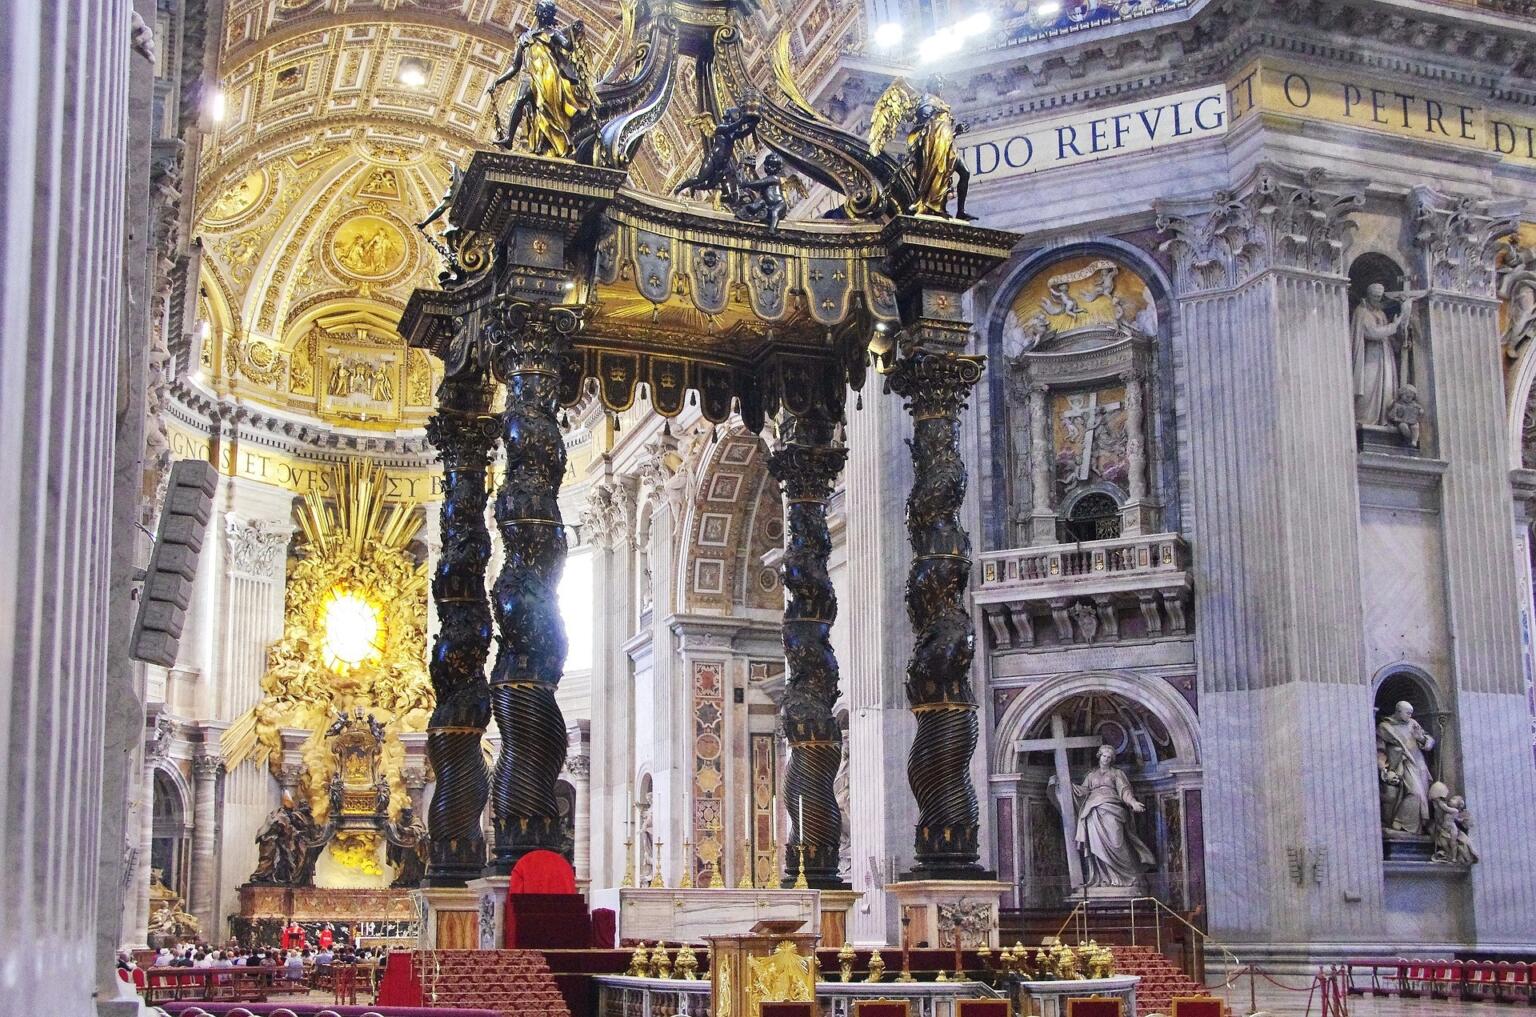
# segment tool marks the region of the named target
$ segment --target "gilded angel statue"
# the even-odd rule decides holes
[[[924,92],[918,93],[902,78],[895,79],[876,102],[871,117],[869,153],[875,156],[885,150],[904,121],[913,124],[908,134],[908,154],[916,184],[916,200],[906,212],[949,217],[948,204],[952,193],[956,200],[954,218],[975,219],[964,211],[970,175],[959,156],[955,138],[967,130],[967,125],[955,120],[951,108],[941,97],[944,80],[936,74],[926,81]]]
[[[520,36],[509,68],[486,89],[488,95],[510,80],[522,76],[517,96],[508,115],[505,133],[495,141],[501,148],[511,148],[526,120],[527,146],[533,154],[564,158],[574,154],[578,127],[593,116],[597,105],[595,84],[588,55],[584,22],[577,20],[562,30],[557,24],[558,11],[555,0],[536,0],[535,25]]]

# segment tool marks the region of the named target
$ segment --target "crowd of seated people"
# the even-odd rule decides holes
[[[118,977],[151,996],[184,999],[198,998],[200,988],[214,995],[216,988],[249,983],[243,972],[262,973],[261,988],[281,992],[303,992],[332,989],[336,970],[348,972],[348,986],[361,982],[366,988],[372,981],[371,971],[383,958],[383,950],[377,953],[369,948],[355,948],[350,944],[326,945],[318,949],[269,947],[245,949],[233,942],[220,949],[208,944],[179,943],[172,947],[162,947],[150,957],[125,952],[118,955]],[[176,969],[192,969],[178,976]],[[240,979],[235,978],[236,969],[240,969]]]

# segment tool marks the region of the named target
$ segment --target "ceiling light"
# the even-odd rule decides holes
[[[408,88],[421,88],[427,81],[427,68],[421,60],[413,60],[407,56],[406,60],[399,61],[399,82]]]
[[[201,340],[206,343],[211,336],[212,329],[209,321],[205,320],[200,323],[199,331]]]
[[[942,29],[924,41],[920,47],[919,58],[924,62],[935,61],[959,52],[963,43],[961,36],[952,29]]]
[[[216,89],[210,97],[208,110],[211,120],[215,123],[221,123],[225,118],[227,111],[227,100],[225,92],[221,89]]]
[[[904,27],[899,22],[887,22],[878,26],[873,33],[873,41],[876,46],[883,49],[889,49],[899,44],[904,34]]]
[[[962,36],[976,35],[986,31],[991,26],[992,20],[991,15],[985,11],[980,11],[967,17],[957,25],[955,30]]]
[[[1061,4],[1055,0],[1049,0],[1038,5],[1035,9],[1036,15],[1042,19],[1055,17],[1061,12]]]

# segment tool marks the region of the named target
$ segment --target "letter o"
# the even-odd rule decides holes
[[[1300,109],[1305,108],[1310,105],[1312,94],[1310,83],[1305,77],[1297,73],[1289,73],[1283,82],[1283,89],[1286,100],[1295,108]],[[1299,82],[1305,91],[1304,101],[1298,102],[1292,97],[1292,88],[1293,82]]]

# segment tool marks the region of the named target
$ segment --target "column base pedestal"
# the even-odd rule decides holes
[[[898,919],[902,916],[910,918],[905,934],[908,943],[915,949],[925,942],[928,949],[953,949],[955,926],[954,920],[941,921],[939,910],[941,905],[958,913],[962,944],[967,947],[979,947],[984,941],[989,948],[999,948],[998,918],[1002,897],[1013,889],[1012,884],[988,880],[910,880],[885,885],[884,889],[898,904]]]
[[[505,875],[490,875],[468,882],[466,889],[476,894],[478,920],[477,935],[479,948],[486,950],[502,949],[505,939],[505,915],[510,877]]]
[[[847,941],[852,909],[863,895],[860,891],[846,890],[820,890],[819,895],[821,920],[820,933],[820,943],[823,948],[839,948]]]
[[[480,917],[481,893],[466,887],[438,887],[413,890],[410,895],[417,911],[419,928],[417,949],[477,949],[480,944]]]

